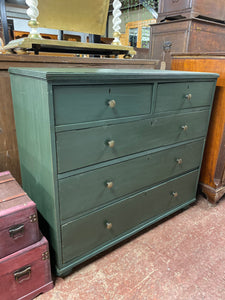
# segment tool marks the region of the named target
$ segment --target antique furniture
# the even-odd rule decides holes
[[[73,67],[100,68],[127,68],[152,69],[156,68],[158,61],[154,60],[134,59],[130,60],[120,59],[106,59],[88,58],[66,57],[24,55],[0,55],[0,107],[1,105],[0,114],[0,118],[1,122],[0,127],[0,170],[2,171],[9,170],[19,183],[21,183],[21,179],[15,129],[11,93],[8,69],[10,67],[60,67],[69,68]]]
[[[9,171],[0,172],[0,261],[0,283],[1,299],[7,300],[32,299],[40,294],[48,291],[53,288],[53,283],[51,277],[51,273],[48,244],[47,240],[42,235],[39,229],[36,205],[27,195],[21,187],[12,176]]]
[[[207,72],[215,72],[221,74],[217,81],[217,85],[208,132],[200,177],[200,186],[203,193],[207,196],[208,200],[215,203],[225,194],[225,75],[224,71],[225,65],[225,53],[209,53],[207,54],[172,54],[172,69],[175,70],[194,71]]]
[[[121,34],[121,38],[120,39],[123,45],[130,45],[136,48],[143,48],[149,49],[150,45],[150,25],[156,23],[156,19],[150,19],[146,20],[140,20],[131,22],[127,22],[126,25],[125,33]],[[136,49],[134,50],[137,51]]]
[[[35,203],[31,200],[12,176],[8,170],[4,172],[0,172],[0,241],[1,239],[0,248],[0,259],[3,257],[15,252],[30,245],[39,241],[40,237],[36,207]]]
[[[195,201],[196,191],[204,144],[216,82],[217,74],[138,70],[88,69],[48,69],[10,68],[11,81],[17,136],[20,157],[23,187],[35,202],[42,217],[43,233],[48,236],[55,261],[57,275],[64,274],[75,266],[146,227]]]
[[[106,30],[106,26],[109,4],[109,0],[68,0],[65,2],[61,1],[49,0],[39,2],[35,0],[26,0],[26,4],[29,6],[27,14],[31,20],[27,24],[31,27],[31,31],[28,37],[12,41],[4,47],[5,50],[14,52],[21,51],[34,51],[35,54],[39,54],[39,52],[59,52],[68,53],[91,54],[97,54],[106,56],[123,54],[125,58],[133,57],[135,54],[133,47],[127,46],[122,46],[120,41],[121,3],[119,0],[113,0],[113,35],[114,39],[111,45],[95,43],[84,43],[73,41],[66,41],[60,40],[56,41],[43,39],[37,29],[39,27],[50,28],[62,30],[72,30],[77,32],[81,32],[98,35],[104,35]]]
[[[11,254],[0,259],[0,283],[1,299],[8,300],[26,300],[33,299],[39,295],[39,294],[47,292],[53,288],[53,284],[51,274],[50,262],[49,255],[49,249],[48,242],[45,237],[42,237],[41,240],[29,246]]]
[[[170,52],[189,53],[210,52],[215,51],[220,52],[224,51],[225,28],[225,24],[194,18],[192,19],[185,19],[154,24],[151,25],[151,58],[158,59],[162,61],[165,61],[167,65],[167,69],[170,69],[171,59]]]
[[[225,21],[225,10],[224,1],[222,0],[212,1],[214,0],[181,0],[183,1],[177,0],[159,0],[159,12],[158,21],[161,21],[167,19],[171,20],[172,19],[184,18],[184,17],[188,18],[199,17],[217,20],[221,21]]]

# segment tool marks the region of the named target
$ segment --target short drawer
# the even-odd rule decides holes
[[[202,154],[204,139],[180,146],[172,147],[168,149],[142,156],[119,163],[106,166],[101,168],[62,179],[59,180],[59,196],[61,215],[62,220],[69,218],[108,203],[114,199],[133,193],[167,179],[185,172],[199,167]]]
[[[150,109],[152,94],[152,84],[140,84],[124,85],[120,85],[112,86],[97,85],[77,86],[55,86],[54,91],[55,125],[61,125],[84,122],[100,120],[104,120],[138,115],[150,113]]]
[[[85,216],[62,226],[62,242],[63,264],[75,258],[79,263],[80,256],[87,256],[95,252],[99,252],[110,246],[115,241],[119,239],[126,238],[128,233],[139,229],[145,223],[153,223],[155,219],[165,214],[169,214],[173,210],[184,204],[195,200],[196,192],[196,187],[198,179],[198,172],[194,171],[178,178],[144,191],[113,205],[111,205],[94,213]]]
[[[157,113],[168,111],[173,111],[191,108],[204,106],[208,106],[211,104],[212,96],[212,89],[214,86],[214,82],[189,82],[191,83],[185,82],[187,83],[161,83],[158,85],[156,102],[155,111]]]
[[[62,132],[56,134],[58,172],[61,173],[86,166],[121,157],[127,155],[139,152],[158,147],[201,137],[206,135],[209,116],[209,110],[199,112],[189,113],[165,117],[144,120],[120,124]]]

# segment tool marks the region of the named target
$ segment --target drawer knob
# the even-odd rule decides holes
[[[183,162],[182,158],[177,158],[176,160],[179,165],[181,165]]]
[[[106,222],[106,227],[108,230],[112,229],[112,223],[110,222]]]
[[[113,148],[115,145],[115,141],[113,140],[109,140],[107,143],[110,148]]]
[[[174,192],[172,193],[173,197],[176,197],[174,198],[178,197],[178,192]]]
[[[185,97],[186,99],[190,101],[192,97],[192,94],[187,94]]]
[[[112,181],[108,181],[107,183],[106,181],[106,185],[108,189],[111,189],[113,186],[113,182]]]
[[[185,131],[189,128],[187,127],[189,126],[185,125],[181,127],[183,128],[182,129]]]
[[[108,103],[109,107],[114,108],[116,105],[116,101],[115,100],[112,100],[108,101]]]

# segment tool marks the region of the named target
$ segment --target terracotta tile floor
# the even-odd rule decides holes
[[[225,300],[225,199],[224,197],[216,206],[211,204],[200,195],[197,203],[186,210],[143,232],[127,242],[102,255],[74,270],[72,274],[64,278],[56,278],[54,289],[38,297],[37,300],[51,300],[55,299],[80,300],[146,300],[193,300]]]

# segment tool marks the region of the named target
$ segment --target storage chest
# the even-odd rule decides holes
[[[166,61],[167,65],[167,69],[170,69],[171,59],[170,54],[175,52],[178,53],[196,53],[219,52],[223,52],[224,50],[225,28],[225,24],[221,24],[216,22],[209,21],[196,18],[190,19],[184,19],[173,21],[159,23],[151,25],[151,47],[150,45],[151,58],[158,59],[161,61]]]
[[[216,82],[217,74],[162,71],[95,69],[38,69],[10,68],[14,108],[23,184],[25,191],[34,199],[48,229],[43,232],[48,236],[55,260],[56,271],[58,275],[64,274],[80,263],[168,215],[195,201],[198,178]]]
[[[217,0],[216,2],[212,0],[159,0],[159,14],[158,21],[161,21],[165,19],[172,19],[186,17],[186,18],[201,17],[221,21],[225,21],[225,8],[223,0]]]
[[[1,299],[8,300],[30,300],[42,293],[46,292],[53,288],[53,284],[51,276],[50,259],[49,252],[48,243],[45,237],[42,237],[41,240],[31,245],[13,253],[0,259],[0,285]]]
[[[39,241],[40,237],[38,222],[38,218],[35,204],[27,195],[12,176],[9,171],[0,173],[0,242],[0,258],[1,258],[19,250]]]

